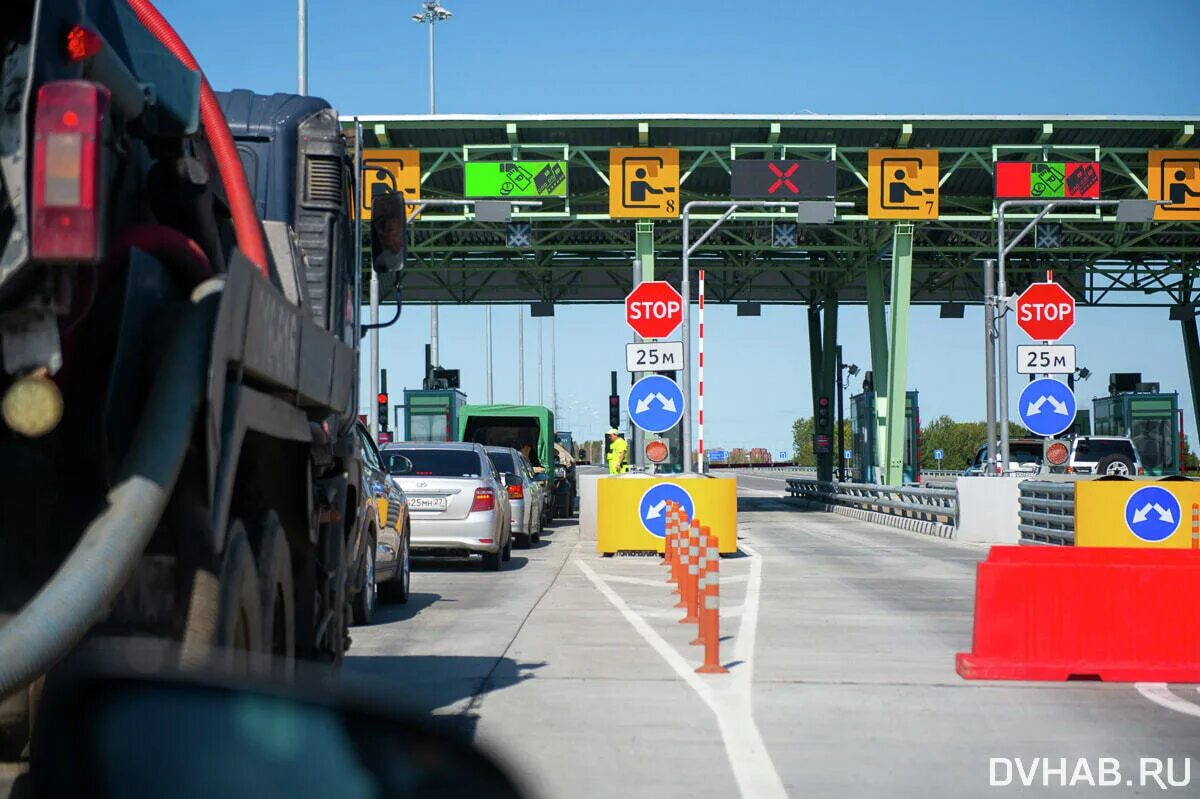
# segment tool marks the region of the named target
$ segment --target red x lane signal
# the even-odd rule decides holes
[[[785,185],[793,195],[799,194],[799,189],[790,179],[799,167],[799,163],[792,163],[785,171],[781,170],[775,163],[770,163],[766,164],[778,179],[768,188],[768,194],[774,194],[781,186]]]

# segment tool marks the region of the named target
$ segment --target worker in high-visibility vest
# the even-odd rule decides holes
[[[616,429],[611,429],[607,432],[608,448],[606,457],[610,476],[627,471],[628,467],[626,460],[628,445]]]

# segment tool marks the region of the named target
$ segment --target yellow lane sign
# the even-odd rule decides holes
[[[894,220],[924,220],[937,219],[939,211],[939,170],[938,151],[923,149],[879,149],[868,151],[868,218]]]
[[[1200,150],[1153,150],[1148,153],[1148,200],[1170,200],[1167,204],[1155,207],[1154,219],[1161,221],[1187,220],[1191,221],[1200,220]]]
[[[380,191],[379,187],[404,194],[406,200],[420,199],[421,176],[419,151],[414,149],[363,149],[363,181],[362,219],[370,220],[373,191]],[[409,217],[413,216],[415,209],[409,209]]]
[[[675,148],[610,148],[609,214],[611,218],[677,218],[680,214],[680,189],[679,150]]]

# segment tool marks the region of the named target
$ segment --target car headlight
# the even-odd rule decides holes
[[[567,473],[565,467],[561,466],[557,466],[555,469],[555,478],[565,478]]]

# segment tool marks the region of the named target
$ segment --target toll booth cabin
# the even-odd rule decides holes
[[[455,389],[404,389],[404,441],[452,441],[457,434],[460,409],[466,404],[467,398],[465,394]]]
[[[878,481],[879,467],[877,460],[877,438],[876,396],[872,389],[850,397],[850,426],[853,440],[851,465],[849,469],[852,482],[873,483]],[[907,391],[906,395],[903,476],[904,484],[914,484],[920,481],[919,450],[919,404],[917,391]]]
[[[1094,435],[1122,436],[1130,438],[1134,443],[1147,475],[1175,475],[1181,473],[1181,423],[1178,393],[1159,393],[1159,383],[1142,383],[1138,374],[1138,380],[1125,383],[1110,378],[1110,395],[1093,399]],[[1120,390],[1131,385],[1134,390]],[[1111,378],[1123,377],[1114,373]]]

